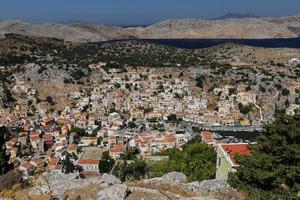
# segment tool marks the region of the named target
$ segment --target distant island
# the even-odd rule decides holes
[[[299,36],[300,32],[300,16],[293,16],[278,18],[260,18],[251,14],[233,14],[231,13],[212,20],[192,19],[170,19],[147,26],[138,26],[128,27],[114,26],[99,24],[92,24],[80,22],[66,23],[56,23],[32,24],[17,20],[6,20],[0,21],[0,36],[4,37],[5,33],[14,33],[29,36],[48,37],[57,38],[72,42],[95,42],[126,39],[260,39],[283,38],[294,38]]]
[[[260,16],[253,14],[248,13],[244,14],[238,13],[229,13],[225,15],[218,17],[210,19],[213,20],[220,20],[227,19],[242,18],[260,18]]]

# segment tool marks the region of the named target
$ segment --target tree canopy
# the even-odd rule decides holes
[[[135,158],[135,159],[128,162],[125,160],[122,162],[118,163],[114,171],[114,175],[115,175],[123,181],[132,180],[139,180],[145,177],[149,172],[149,167],[145,161],[143,159]]]
[[[174,148],[172,149],[168,149],[158,155],[165,156],[169,156],[169,160],[160,161],[156,162],[151,165],[151,176],[160,176],[169,172],[176,171],[186,174],[189,181],[194,181],[198,180],[199,181],[214,178],[216,170],[216,163],[215,165],[216,158],[216,154],[213,148],[204,143],[199,143],[199,140],[195,139],[185,146],[183,147],[182,151],[178,149]]]
[[[110,156],[108,151],[107,151],[103,153],[102,158],[99,162],[99,172],[102,173],[109,173],[112,168],[113,167],[115,163],[114,159]]]
[[[266,126],[266,131],[261,136],[257,138],[257,144],[251,146],[252,152],[252,156],[244,157],[240,156],[236,156],[239,166],[236,173],[230,175],[229,182],[232,186],[236,187],[243,191],[247,192],[252,197],[256,199],[297,199],[297,194],[300,190],[300,116],[293,116],[295,117],[281,115],[273,122],[275,123]]]

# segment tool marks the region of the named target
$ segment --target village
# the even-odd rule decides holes
[[[219,95],[218,110],[208,111],[208,95],[204,92],[199,95],[193,95],[194,83],[190,83],[182,76],[182,72],[166,73],[162,74],[161,69],[149,68],[139,68],[127,67],[125,72],[119,69],[104,69],[105,63],[100,62],[89,66],[90,69],[102,74],[103,82],[99,85],[96,79],[92,81],[90,89],[69,93],[68,97],[72,103],[60,111],[46,110],[41,107],[36,96],[36,89],[32,88],[23,81],[17,81],[12,90],[14,95],[18,97],[16,108],[0,108],[0,126],[8,127],[12,132],[18,132],[18,136],[11,139],[5,144],[6,154],[10,156],[10,161],[16,169],[20,170],[25,178],[46,171],[61,175],[66,172],[65,159],[72,163],[77,169],[72,173],[77,173],[81,177],[91,177],[100,175],[98,166],[104,152],[108,152],[114,160],[118,160],[125,153],[132,149],[137,150],[138,156],[151,160],[168,159],[154,156],[160,152],[169,148],[180,148],[193,138],[201,136],[203,142],[213,146],[217,153],[217,177],[228,178],[228,172],[232,171],[237,164],[234,159],[234,154],[249,154],[250,152],[247,147],[250,141],[224,138],[208,129],[232,127],[242,130],[252,130],[252,127],[260,127],[262,122],[260,118],[252,119],[247,115],[241,113],[238,104],[246,105],[256,103],[256,94],[240,90],[235,93],[231,93],[231,87],[226,85],[222,88],[215,88],[211,92]],[[52,97],[46,97],[47,103],[53,104]]]

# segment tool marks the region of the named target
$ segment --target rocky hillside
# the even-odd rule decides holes
[[[83,24],[66,25],[58,24],[32,24],[17,20],[8,20],[0,22],[0,34],[11,33],[26,35],[30,36],[47,37],[57,38],[73,42],[94,42],[106,40],[121,39],[127,39],[131,37],[131,33],[130,33],[124,29],[117,27],[101,25],[97,25],[91,26]]]
[[[136,34],[141,38],[152,38],[156,39],[165,38],[181,38],[179,39],[190,38],[194,39],[201,38],[235,38],[239,39],[252,38],[269,38],[292,37],[296,37],[296,34],[289,30],[288,28],[281,24],[277,24],[260,19],[250,18],[245,18],[241,19],[209,20],[211,21],[194,19],[170,20],[164,21],[145,28],[136,29]]]
[[[300,22],[300,16],[290,16],[292,17],[276,18],[247,18],[243,17],[239,18],[230,18],[215,20],[186,19],[176,20],[168,20],[151,25],[147,27],[138,27],[126,28],[97,24],[85,24],[81,23],[71,24],[52,24],[48,23],[42,24],[32,24],[17,20],[8,20],[0,21],[0,38],[7,33],[15,33],[29,36],[52,37],[74,42],[94,42],[111,40],[137,38],[148,39],[182,38],[186,39],[211,38],[236,38],[240,39],[251,38],[249,39],[266,38],[295,37],[299,34]]]
[[[128,182],[124,183],[114,176],[108,174],[104,174],[100,177],[96,178],[82,179],[78,179],[74,174],[68,175],[52,176],[42,175],[33,183],[33,187],[18,191],[12,195],[14,199],[24,199],[25,196],[28,199],[50,199],[48,197],[64,199],[87,199],[110,200],[140,200],[144,199],[151,200],[219,200],[217,199],[227,200],[244,199],[244,197],[228,186],[226,182],[222,180],[208,180],[200,182],[197,181],[188,183],[185,175],[178,172],[171,172],[160,177],[133,182]],[[1,194],[12,194],[8,191]]]

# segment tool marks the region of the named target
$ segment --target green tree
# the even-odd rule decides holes
[[[131,121],[129,122],[128,123],[128,128],[132,129],[133,128],[137,127],[138,126],[134,123],[136,122]]]
[[[97,138],[97,145],[100,145],[103,140],[103,137],[101,136]]]
[[[75,167],[73,163],[72,163],[70,159],[70,155],[68,154],[66,154],[66,156],[62,163],[63,165],[64,170],[65,174],[73,173],[75,169]]]
[[[85,129],[77,127],[72,127],[71,130],[71,132],[75,132],[76,133],[80,136],[85,136],[86,134]]]
[[[109,173],[110,171],[113,167],[115,163],[114,159],[110,156],[108,151],[107,151],[103,153],[102,158],[99,162],[99,172],[102,173]]]
[[[46,101],[50,104],[54,104],[53,99],[51,96],[47,96],[46,99]]]
[[[253,103],[252,105],[251,103],[247,105],[244,105],[240,103],[239,102],[238,107],[239,109],[242,114],[247,114],[252,111],[253,107]]]
[[[6,155],[6,149],[4,143],[5,145],[5,136],[7,132],[8,131],[6,127],[0,127],[0,174],[4,174],[8,172],[11,168],[11,167],[8,162],[9,161],[9,157],[10,156]]]
[[[290,92],[287,88],[283,88],[282,90],[282,94],[283,96],[287,96],[291,93]]]
[[[120,158],[123,160],[132,160],[136,158],[136,157],[140,152],[138,148],[127,148],[126,152],[120,155]]]
[[[115,175],[123,181],[132,180],[139,180],[145,177],[149,172],[149,167],[146,162],[142,159],[139,159],[137,158],[132,161],[129,162],[125,161],[122,162],[117,165],[114,171],[114,175]]]
[[[204,143],[199,143],[199,139],[195,139],[185,146],[184,146],[182,151],[176,148],[168,149],[158,155],[165,156],[169,156],[169,160],[163,161],[153,162],[151,165],[151,176],[155,177],[160,176],[164,174],[169,172],[176,171],[181,172],[187,175],[189,181],[194,181],[198,180],[199,181],[214,178],[216,170],[215,163],[216,159],[216,155],[215,151],[211,147]]]
[[[293,116],[295,117],[280,115],[273,124],[266,126],[266,131],[261,136],[257,138],[257,144],[251,146],[252,152],[252,156],[245,157],[237,156],[236,160],[240,163],[236,173],[230,175],[229,180],[230,185],[238,188],[243,191],[248,192],[251,197],[258,199],[297,199],[297,194],[300,190],[300,116]]]

